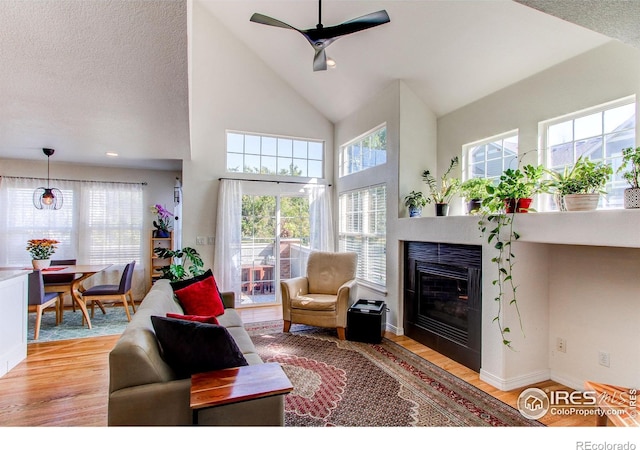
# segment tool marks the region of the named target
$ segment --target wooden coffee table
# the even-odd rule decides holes
[[[198,425],[198,411],[205,409],[243,401],[279,395],[285,395],[293,390],[293,386],[281,367],[279,363],[264,363],[195,374],[191,376],[190,406],[193,411],[193,424]]]

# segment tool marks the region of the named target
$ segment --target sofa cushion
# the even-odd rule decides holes
[[[150,316],[160,346],[162,358],[169,364],[179,378],[186,378],[196,373],[233,367],[246,366],[248,364],[242,353],[225,327],[211,324],[157,316]]]
[[[218,292],[214,276],[209,276],[200,281],[191,284],[174,292],[186,315],[217,316],[224,313],[224,306],[221,298]]]
[[[214,324],[219,326],[219,323],[216,316],[209,316],[191,315],[187,315],[171,313],[167,313],[165,317],[191,321]]]
[[[204,272],[204,273],[185,280],[182,280],[170,282],[171,288],[175,291],[179,290],[210,277],[214,277],[211,268]],[[216,282],[216,289],[219,295],[222,299],[222,294],[219,289]]]

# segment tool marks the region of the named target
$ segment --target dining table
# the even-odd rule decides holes
[[[91,322],[85,301],[82,296],[82,292],[85,290],[82,284],[84,280],[92,276],[109,268],[112,264],[91,264],[89,265],[77,265],[53,266],[43,270],[42,273],[61,274],[59,275],[70,274],[79,275],[70,282],[70,295],[74,304],[79,307],[90,330],[92,327]],[[49,285],[45,284],[45,292],[59,292],[60,285]],[[61,302],[61,307],[65,306]]]

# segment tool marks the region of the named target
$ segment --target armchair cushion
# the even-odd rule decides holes
[[[316,294],[308,294],[306,295],[300,295],[291,299],[290,304],[291,308],[319,311],[335,311],[336,307],[337,299],[336,295]]]

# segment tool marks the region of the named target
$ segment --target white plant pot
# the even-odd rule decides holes
[[[640,208],[640,188],[627,188],[624,192],[624,209],[633,209]]]
[[[51,263],[51,259],[38,260],[34,260],[36,259],[32,260],[32,263],[34,270],[41,270],[45,269],[49,267]]]
[[[594,210],[597,208],[600,196],[600,194],[597,193],[593,194],[569,194],[564,196],[564,204],[567,211],[587,211]]]

